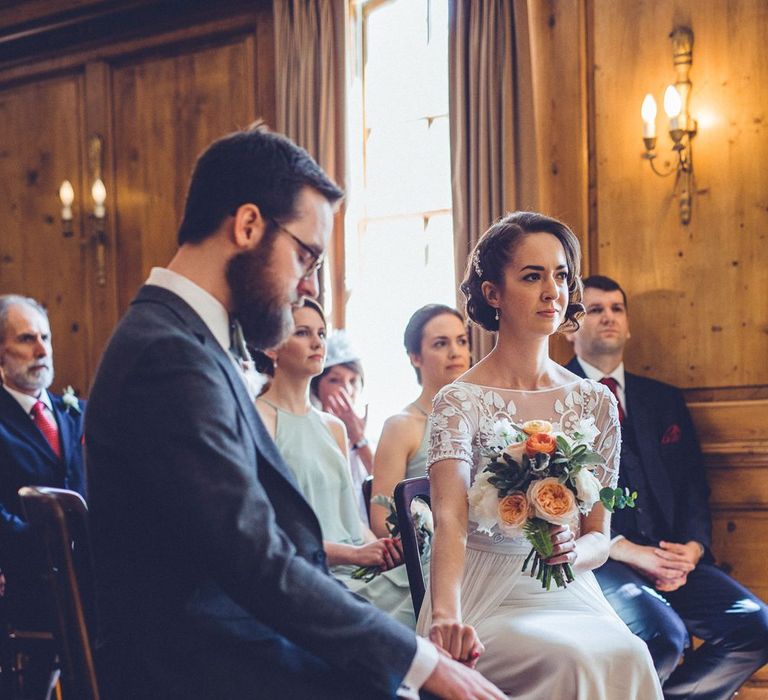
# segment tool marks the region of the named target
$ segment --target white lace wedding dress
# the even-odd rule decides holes
[[[520,570],[531,547],[524,537],[509,538],[494,530],[491,536],[477,531],[475,522],[469,522],[461,596],[463,622],[474,626],[486,649],[476,668],[511,697],[521,700],[650,700],[663,697],[646,644],[632,634],[605,599],[591,570],[576,573],[576,580],[564,589],[543,590],[539,581]],[[459,381],[443,388],[436,396],[430,418],[431,434],[427,463],[429,470],[441,469],[440,460],[458,459],[470,464],[472,481],[488,460],[482,454],[492,440],[494,422],[506,418],[519,425],[528,420],[545,419],[570,434],[582,419],[592,416],[600,432],[594,446],[607,463],[595,473],[603,484],[615,487],[618,477],[620,431],[615,400],[606,387],[593,381],[581,379],[561,387],[536,391],[522,391],[487,387]],[[420,613],[416,632],[426,636],[431,622],[431,601],[428,593]],[[571,527],[578,533],[578,517]]]

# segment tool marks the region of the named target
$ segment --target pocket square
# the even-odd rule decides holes
[[[664,445],[676,443],[680,441],[681,437],[681,430],[678,424],[673,424],[668,427],[661,439],[661,444]]]

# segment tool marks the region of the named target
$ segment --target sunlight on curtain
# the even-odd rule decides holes
[[[348,188],[347,233],[347,286],[349,293],[345,324],[360,350],[366,374],[366,395],[372,399],[369,408],[369,436],[378,438],[384,418],[399,411],[418,394],[418,387],[402,344],[403,331],[411,314],[423,304],[434,302],[456,305],[454,266],[448,111],[448,0],[396,0],[365,12],[358,34],[358,52],[350,100],[349,163],[352,175]]]

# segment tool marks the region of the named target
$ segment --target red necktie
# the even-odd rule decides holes
[[[620,424],[623,424],[625,418],[625,414],[618,393],[618,384],[617,380],[611,377],[604,377],[598,381],[606,386],[607,386],[616,399],[618,406],[618,415]]]
[[[37,401],[33,407],[31,412],[34,423],[41,432],[58,458],[61,459],[61,452],[59,438],[58,428],[54,418],[49,413],[45,405],[42,401]]]

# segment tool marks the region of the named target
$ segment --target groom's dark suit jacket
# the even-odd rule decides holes
[[[699,541],[708,551],[711,539],[711,521],[708,503],[709,492],[705,476],[703,460],[694,427],[682,393],[678,388],[661,382],[625,372],[625,389],[627,416],[623,431],[631,424],[640,464],[644,473],[648,494],[640,494],[639,504],[643,498],[653,499],[655,508],[661,519],[656,528],[661,538],[676,542]],[[613,534],[623,534],[632,540],[636,513],[630,509],[615,512],[612,518]],[[565,367],[583,378],[586,374],[575,356]]]
[[[86,490],[82,443],[84,401],[80,402],[81,413],[67,407],[60,396],[50,394],[53,412],[58,427],[62,459],[58,458],[40,431],[15,398],[0,387],[0,567],[7,570],[10,587],[16,572],[25,572],[30,559],[29,528],[24,519],[17,489],[28,485],[49,486],[74,490],[85,496]]]
[[[281,635],[344,674],[367,677],[372,687],[393,696],[416,651],[415,635],[351,593],[327,573],[320,526],[260,420],[235,366],[197,314],[179,296],[156,286],[144,286],[115,331],[102,360],[89,401],[86,437],[100,623],[99,652],[113,673],[122,673],[126,683],[142,678],[147,698],[175,697],[192,680],[197,698],[260,697],[258,689],[248,685],[246,672],[253,661],[240,651],[262,638]],[[210,673],[227,668],[226,687],[210,688]],[[192,663],[202,655],[207,663]]]

